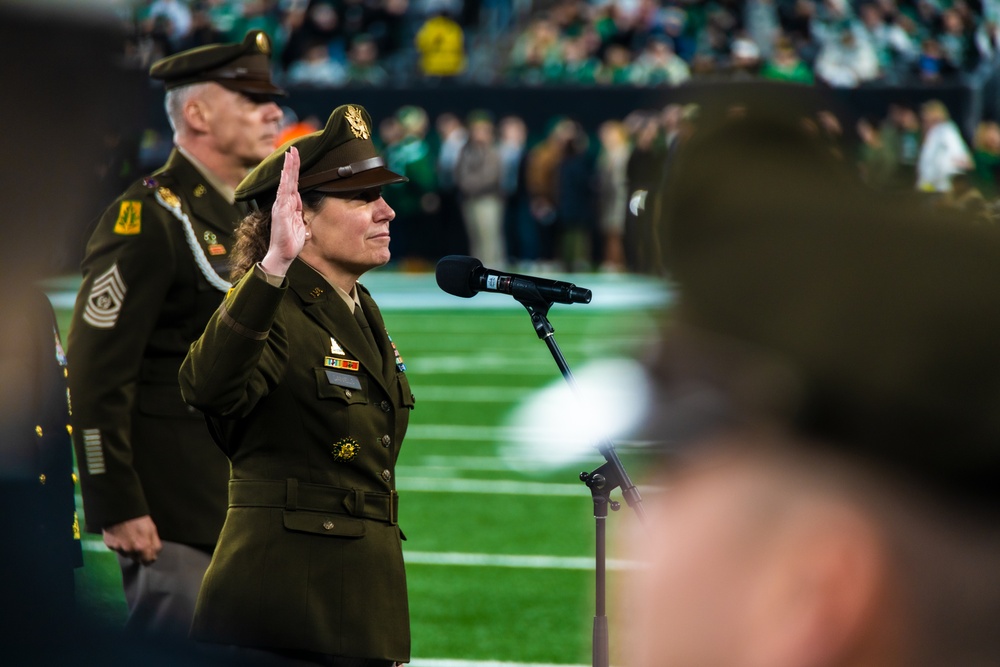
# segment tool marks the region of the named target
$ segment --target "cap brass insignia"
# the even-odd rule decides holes
[[[193,193],[195,197],[199,198],[205,195],[207,191],[206,187],[202,184],[198,184],[194,189]]]
[[[349,123],[354,136],[360,139],[367,140],[370,136],[370,131],[363,117],[357,107],[349,105],[346,111],[345,116]]]
[[[179,207],[181,203],[179,198],[169,189],[165,187],[158,187],[157,193],[167,206],[174,208]]]
[[[271,49],[270,40],[264,32],[258,32],[255,41],[258,50],[265,55],[270,55]]]

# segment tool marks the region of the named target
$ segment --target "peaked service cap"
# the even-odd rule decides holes
[[[206,82],[215,82],[231,90],[244,93],[286,96],[286,92],[272,82],[270,65],[271,41],[263,31],[254,30],[247,33],[242,42],[205,45],[178,53],[155,62],[150,69],[150,78],[163,81],[167,90],[195,83]]]
[[[332,193],[357,191],[390,184],[404,182],[408,179],[387,169],[383,158],[379,156],[371,137],[371,117],[361,105],[346,104],[335,108],[322,130],[289,141],[269,156],[248,174],[235,191],[236,201],[273,198],[277,190],[284,162],[284,154],[293,146],[297,148],[300,156],[300,167],[298,187],[300,191],[315,191]]]

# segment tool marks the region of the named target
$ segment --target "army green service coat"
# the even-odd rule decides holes
[[[378,309],[368,292],[358,284],[360,302],[380,349],[376,355],[347,305],[319,273],[297,259],[290,268],[283,288],[269,285],[258,268],[247,274],[225,300],[181,366],[180,379],[184,399],[208,414],[232,463],[229,509],[222,534],[199,596],[192,632],[197,639],[237,645],[311,651],[338,656],[407,661],[410,653],[408,605],[393,471],[415,399]]]
[[[81,486],[87,530],[98,533],[106,526],[150,514],[162,539],[210,549],[215,543],[224,519],[227,501],[228,461],[212,440],[202,415],[182,402],[176,373],[189,346],[200,334],[228,288],[228,260],[242,209],[226,201],[181,153],[174,151],[163,168],[132,185],[103,215],[89,240],[83,265],[83,280],[74,311],[67,348],[74,445],[81,474]]]

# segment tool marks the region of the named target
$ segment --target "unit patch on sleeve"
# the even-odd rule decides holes
[[[141,215],[142,201],[127,200],[121,202],[119,214],[113,230],[115,234],[124,235],[136,235],[140,233],[141,229]]]
[[[122,307],[127,289],[116,263],[107,271],[99,276],[93,283],[84,308],[83,319],[87,324],[99,329],[111,329],[115,326]]]

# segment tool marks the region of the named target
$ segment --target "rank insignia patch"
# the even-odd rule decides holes
[[[141,214],[142,202],[138,201],[127,200],[121,202],[119,214],[113,230],[115,234],[124,235],[136,235],[140,233],[141,229]]]
[[[112,329],[116,323],[122,307],[127,289],[116,262],[111,268],[96,279],[91,288],[82,317],[85,322],[98,329]]]
[[[353,360],[330,357],[325,357],[324,364],[325,367],[336,368],[353,371],[357,371],[360,369],[360,365],[359,361]]]
[[[330,337],[331,347],[331,354],[336,355],[344,355],[345,351],[339,343],[332,337]]]
[[[361,447],[359,443],[354,438],[346,437],[334,443],[332,449],[332,453],[336,461],[341,462],[346,462],[350,461],[356,457]]]

